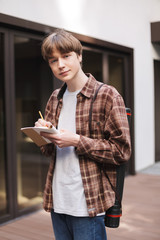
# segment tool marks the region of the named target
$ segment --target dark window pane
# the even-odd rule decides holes
[[[44,113],[45,106],[50,95],[53,89],[52,77],[48,66],[43,60],[41,56],[40,45],[40,41],[34,39],[16,36],[14,39],[15,55],[15,76],[16,86],[15,84],[16,92],[16,112],[17,146],[17,170],[18,208],[22,209],[42,202],[42,192],[43,192],[46,174],[48,167],[48,161],[41,155],[38,147],[28,138],[20,131],[20,127],[34,126],[34,123],[39,117],[38,111],[40,110]]]
[[[83,56],[82,67],[84,72],[87,73],[91,73],[96,79],[97,80],[101,82],[102,82],[103,78],[102,80],[102,53],[92,51],[88,50],[83,50]]]
[[[7,161],[6,157],[5,144],[6,146],[5,129],[5,120],[4,101],[4,35],[2,34],[0,34],[0,217],[4,215],[8,212],[7,209],[8,204],[7,200],[6,183],[7,179],[6,178],[6,161]]]
[[[108,84],[113,86],[118,90],[120,94],[124,97],[124,61],[122,57],[114,56],[109,55],[109,59],[108,57],[109,63],[109,79]]]

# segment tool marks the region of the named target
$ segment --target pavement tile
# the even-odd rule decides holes
[[[160,240],[160,174],[139,173],[134,176],[127,176],[125,181],[122,206],[123,206],[123,214],[120,220],[120,227],[116,229],[106,228],[108,240]],[[54,240],[54,237],[51,222],[50,215],[42,210],[41,210],[33,214],[28,215],[4,225],[0,226],[0,239],[3,240]]]

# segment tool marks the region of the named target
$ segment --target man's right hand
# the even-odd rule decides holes
[[[40,118],[39,118],[37,122],[35,122],[35,127],[46,127],[50,128],[51,125],[52,127],[52,124],[51,123]]]

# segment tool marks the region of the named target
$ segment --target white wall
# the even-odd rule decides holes
[[[135,160],[136,170],[138,171],[154,163],[154,150],[155,146],[154,139],[154,82],[153,59],[160,59],[160,48],[151,44],[150,22],[160,21],[160,0],[78,0],[8,0],[0,0],[0,12],[5,14],[48,25],[55,27],[64,28],[68,30],[115,43],[130,47],[134,49],[134,72],[135,114]]]

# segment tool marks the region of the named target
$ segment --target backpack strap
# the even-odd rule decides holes
[[[91,136],[91,128],[92,116],[93,104],[97,96],[98,92],[100,89],[104,84],[102,83],[96,90],[96,91],[92,99],[89,112],[89,130]]]
[[[90,137],[91,135],[91,128],[92,116],[93,104],[95,100],[100,89],[104,84],[102,83],[96,90],[96,91],[92,99],[89,112],[89,127]],[[115,193],[116,198],[118,201],[121,207],[121,198],[117,191],[116,187],[112,186],[114,185],[112,184],[110,179],[108,175],[105,170],[106,169],[103,169],[100,165],[100,167],[103,171],[105,175],[108,180],[109,183],[112,189]]]

